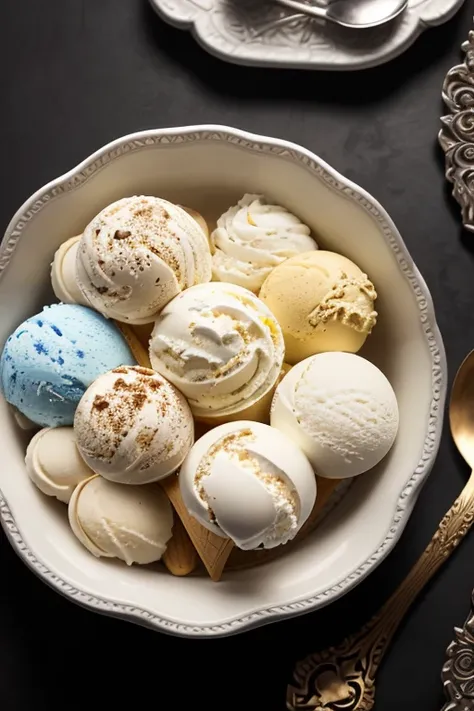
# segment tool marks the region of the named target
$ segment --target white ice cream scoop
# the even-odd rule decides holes
[[[68,503],[76,486],[81,482],[93,475],[92,471],[86,464],[80,455],[76,445],[73,427],[65,427],[51,428],[47,427],[37,432],[28,445],[25,460],[27,473],[36,486],[46,495],[55,497],[64,503]]]
[[[241,421],[222,425],[213,429],[198,440],[183,463],[179,476],[183,500],[190,514],[209,530],[232,539],[237,546],[246,550],[260,547],[271,548],[293,539],[310,514],[316,499],[316,480],[311,466],[304,454],[285,436],[267,425],[249,421]]]
[[[147,485],[136,487],[123,486],[106,480],[99,476],[93,476],[77,486],[69,503],[68,513],[70,525],[78,540],[96,557],[118,558],[130,565],[134,563],[146,564],[159,560],[165,551],[172,533],[173,515],[170,503],[158,485]]]
[[[77,283],[83,295],[92,306],[107,317],[134,324],[151,323],[168,301],[185,289],[211,279],[211,257],[209,243],[203,230],[185,210],[163,199],[150,196],[136,196],[122,199],[103,209],[85,228],[77,253],[76,268]]]
[[[331,478],[343,478],[356,476],[372,468],[387,454],[394,442],[398,430],[399,416],[396,396],[387,378],[375,365],[361,357],[350,353],[328,352],[310,357],[293,367],[277,387],[271,408],[271,424],[294,441],[305,453],[319,475]]]
[[[282,206],[268,203],[262,195],[245,194],[238,204],[228,209],[217,221],[217,226],[212,235],[212,239],[215,249],[212,260],[213,266],[213,276],[215,280],[237,284],[258,294],[265,279],[272,270],[283,261],[300,253],[317,249],[317,245],[310,235],[310,228]]]
[[[272,389],[281,371],[284,353],[283,337],[277,321],[268,308],[251,292],[236,285],[217,282],[196,286],[183,292],[165,307],[156,321],[150,342],[150,357],[153,368],[174,384],[187,397],[195,417],[203,419],[224,417],[240,412],[256,403]]]
[[[66,304],[81,304],[86,306],[90,305],[87,299],[78,286],[76,276],[76,263],[78,246],[81,238],[80,236],[76,236],[69,239],[61,245],[55,253],[51,269],[51,278],[53,290],[59,301]]]
[[[80,401],[75,414],[74,427],[77,445],[82,456],[91,469],[109,480],[124,484],[144,484],[164,478],[176,470],[180,465],[193,443],[194,437],[194,425],[191,412],[183,395],[170,383],[153,371],[145,368],[122,366],[97,378],[87,390]]]

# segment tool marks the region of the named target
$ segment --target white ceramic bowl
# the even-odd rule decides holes
[[[191,636],[217,636],[240,632],[248,628],[317,609],[338,598],[360,582],[393,548],[407,521],[423,482],[427,478],[439,445],[446,384],[446,361],[430,295],[398,232],[384,209],[368,194],[337,173],[315,155],[296,145],[215,125],[148,131],[127,136],[102,148],[71,171],[38,191],[20,209],[9,224],[0,251],[0,346],[17,324],[52,300],[48,276],[53,253],[63,240],[79,232],[104,205],[130,194],[154,194],[194,207],[212,221],[246,192],[262,192],[293,211],[313,229],[321,246],[345,254],[370,275],[378,291],[379,322],[362,353],[383,369],[395,389],[400,409],[400,431],[393,450],[377,469],[360,477],[315,533],[288,554],[261,567],[226,574],[218,585],[205,577],[178,578],[150,568],[126,567],[121,563],[92,557],[70,533],[64,506],[42,495],[31,483],[24,469],[25,439],[2,398],[0,405],[0,430],[2,434],[2,465],[0,469],[0,510],[2,524],[14,548],[32,570],[55,589],[82,605],[175,634]]]

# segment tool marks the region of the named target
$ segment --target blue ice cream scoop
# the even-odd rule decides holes
[[[24,321],[7,340],[0,361],[0,382],[6,400],[32,421],[42,426],[65,426],[73,424],[75,410],[85,390],[98,376],[120,365],[135,365],[136,361],[124,338],[114,323],[91,309],[81,305],[57,304],[43,308],[42,312]]]

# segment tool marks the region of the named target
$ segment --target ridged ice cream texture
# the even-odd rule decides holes
[[[5,398],[29,419],[41,426],[65,426],[73,424],[75,410],[82,396],[91,383],[101,374],[120,365],[134,365],[136,361],[117,327],[98,313],[82,305],[59,304],[45,307],[40,313],[24,321],[7,340],[0,361],[0,379]]]
[[[51,277],[52,287],[55,295],[60,302],[70,304],[81,304],[86,306],[90,306],[88,300],[80,290],[76,278],[76,269],[77,253],[81,236],[76,236],[67,240],[56,250],[51,267]]]
[[[265,279],[275,267],[285,260],[299,253],[317,249],[317,244],[311,236],[310,228],[282,206],[269,203],[263,195],[245,194],[236,206],[231,207],[218,219],[216,228],[212,234],[212,241],[215,248],[212,260],[213,276],[215,280],[237,284],[258,294]]]
[[[259,400],[272,388],[280,374],[284,355],[284,345],[281,330],[275,318],[267,308],[254,294],[236,285],[215,282],[194,287],[182,293],[165,307],[156,321],[150,342],[150,357],[153,368],[174,384],[187,398],[195,417],[218,417],[232,414],[248,407]]]
[[[135,196],[121,199],[102,210],[85,228],[78,248],[76,266],[76,276],[79,289],[92,306],[109,318],[134,324],[151,323],[165,305],[175,296],[185,289],[211,279],[211,255],[207,237],[196,222],[184,209],[160,198],[148,196]]]
[[[374,286],[365,273],[349,259],[337,253],[319,250],[299,255],[286,261],[274,269],[264,283],[259,296],[273,313],[280,323],[285,338],[286,360],[291,365],[319,352],[332,351],[358,352],[376,323],[377,314],[373,307],[377,296]]]
[[[76,486],[93,475],[92,471],[86,464],[80,455],[76,445],[74,432],[72,427],[58,427],[56,428],[44,428],[35,434],[28,445],[25,460],[26,470],[33,483],[45,494],[56,498],[64,503],[68,503]]]
[[[371,362],[352,353],[329,352],[311,357],[294,366],[277,387],[272,405],[271,416],[271,425],[289,437],[301,448],[319,475],[331,478],[344,478],[356,476],[370,469],[380,462],[393,445],[398,430],[399,416],[397,401],[393,388],[384,374]]]
[[[124,484],[143,484],[159,480],[169,475],[179,467],[194,442],[194,425],[192,415],[185,398],[175,387],[154,371],[137,366],[118,368],[101,376],[90,386],[79,403],[74,420],[74,428],[78,448],[85,461],[92,470],[109,480]]]
[[[213,429],[198,440],[185,460],[180,471],[180,487],[184,503],[191,515],[207,528],[219,535],[231,538],[237,546],[245,550],[261,547],[270,548],[286,543],[296,535],[312,510],[316,496],[316,481],[311,465],[299,449],[281,433],[264,424],[246,421],[223,424]]]
[[[71,529],[81,543],[96,557],[119,558],[129,565],[151,563],[160,559],[165,551],[172,533],[173,515],[170,502],[157,485],[146,485],[138,487],[123,486],[106,480],[99,476],[93,476],[77,486],[69,503],[68,513]]]

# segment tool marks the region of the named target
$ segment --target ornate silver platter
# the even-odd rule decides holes
[[[453,195],[461,207],[463,225],[467,230],[474,231],[474,31],[470,31],[468,40],[461,46],[465,54],[464,62],[452,68],[448,73],[444,81],[442,93],[443,99],[451,113],[441,118],[443,126],[439,135],[439,140],[446,157],[446,177],[453,185]]]
[[[370,67],[386,62],[405,51],[425,29],[445,22],[452,17],[461,6],[464,0],[409,0],[407,10],[396,20],[384,26],[362,31],[336,27],[317,19],[313,19],[281,8],[272,0],[177,0],[150,0],[152,7],[169,23],[179,28],[190,30],[198,41],[206,50],[224,60],[238,64],[330,70],[352,70]],[[311,0],[318,4],[326,4],[328,0]]]
[[[461,46],[466,58],[463,63],[455,66],[448,73],[443,84],[442,97],[450,112],[441,118],[443,126],[439,134],[439,141],[446,155],[446,177],[453,185],[453,195],[461,207],[462,220],[466,229],[474,232],[474,31],[470,31],[468,40]],[[447,659],[442,670],[442,680],[448,700],[442,711],[474,711],[474,590],[473,592],[470,614],[462,628],[455,628],[455,637],[447,649]]]
[[[474,591],[473,596],[471,612],[462,629],[455,627],[455,638],[447,649],[447,660],[442,669],[442,678],[448,701],[443,708],[443,711],[473,711],[474,707]]]

